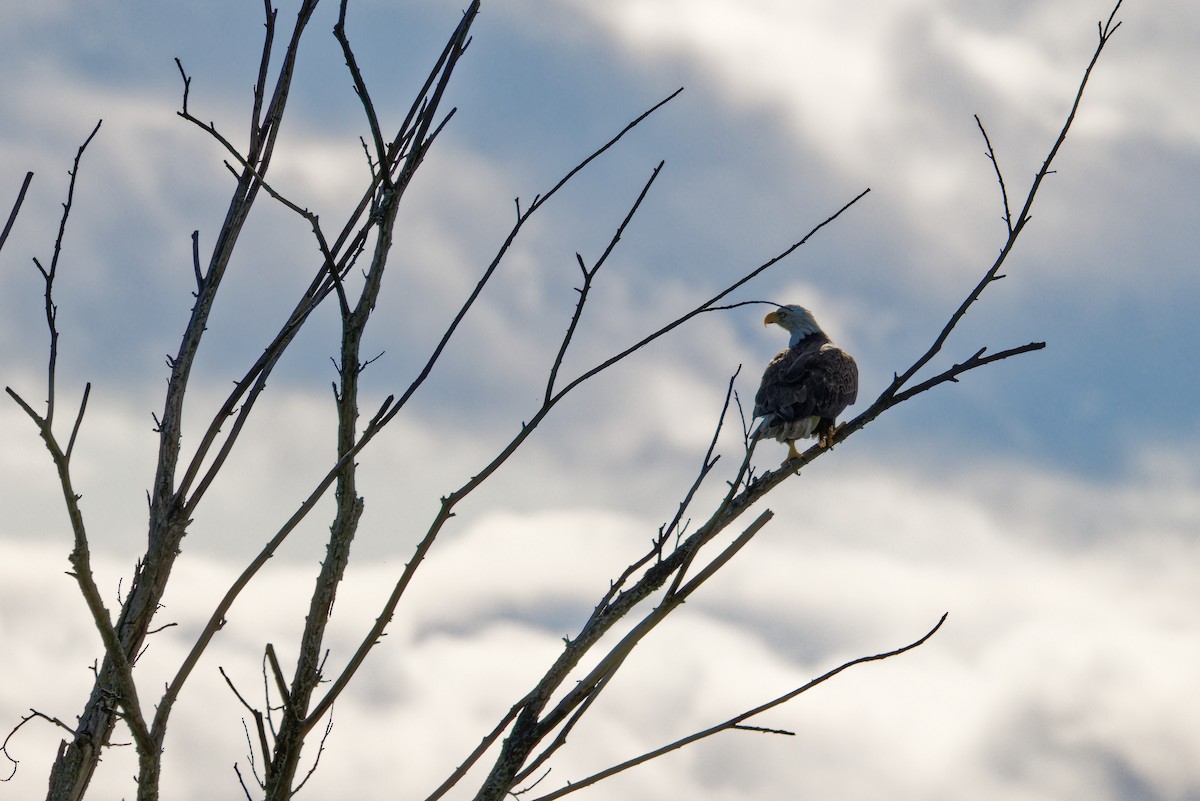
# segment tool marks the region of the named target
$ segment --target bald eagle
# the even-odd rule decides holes
[[[764,418],[756,431],[757,438],[774,438],[789,445],[787,461],[799,457],[794,441],[817,435],[820,447],[828,447],[834,433],[837,416],[857,399],[858,372],[855,360],[847,353],[832,343],[807,309],[796,305],[787,305],[766,315],[763,325],[778,324],[790,333],[789,347],[774,357],[766,368],[755,401],[753,416]]]

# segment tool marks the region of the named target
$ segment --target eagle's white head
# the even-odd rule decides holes
[[[793,347],[810,334],[824,333],[808,310],[798,305],[786,305],[768,313],[764,319],[764,326],[773,323],[778,324],[790,333],[789,347]]]

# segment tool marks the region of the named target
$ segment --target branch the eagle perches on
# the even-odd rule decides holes
[[[562,367],[596,280],[661,173],[663,162],[654,167],[600,255],[590,262],[576,253],[581,282],[573,311],[549,366],[540,401],[509,441],[460,487],[448,493],[355,651],[341,668],[326,676],[325,629],[364,507],[357,490],[357,456],[400,414],[425,382],[527,222],[564,186],[681,91],[677,90],[636,118],[524,207],[515,200],[517,220],[408,385],[385,399],[360,429],[358,376],[368,363],[359,350],[380,291],[392,246],[397,209],[419,167],[455,110],[441,111],[447,85],[469,44],[480,1],[470,3],[394,133],[388,136],[347,34],[347,0],[341,0],[335,31],[370,133],[362,142],[369,174],[359,201],[335,235],[329,236],[317,213],[285,196],[267,180],[302,41],[318,0],[303,0],[282,59],[272,71],[277,11],[266,0],[264,40],[245,149],[188,106],[192,79],[176,60],[183,87],[180,117],[212,138],[232,160],[224,162],[237,183],[207,264],[202,266],[199,231],[192,235],[195,300],[170,371],[163,411],[155,419],[160,448],[149,503],[148,543],[114,621],[90,566],[90,540],[71,473],[71,459],[91,388],[86,384],[65,448],[56,433],[58,329],[53,292],[81,159],[99,124],[77,153],[49,268],[34,260],[44,279],[46,322],[50,336],[46,411],[42,414],[10,387],[6,391],[35,424],[57,470],[74,538],[70,566],[105,647],[92,692],[75,728],[36,710],[13,729],[0,752],[25,723],[39,718],[69,730],[51,770],[49,799],[81,799],[119,721],[129,728],[138,756],[138,800],[158,798],[168,721],[186,682],[229,617],[240,594],[332,487],[337,501],[326,559],[316,580],[293,677],[286,678],[272,643],[264,645],[264,709],[257,709],[221,670],[231,690],[255,719],[255,738],[248,738],[251,755],[259,749],[263,773],[250,761],[258,788],[271,801],[289,798],[312,772],[297,782],[302,746],[331,710],[385,633],[415,575],[462,502],[501,468],[573,390],[700,315],[739,307],[721,302],[794,252],[862,199],[869,189],[851,199],[790,246],[689,310],[570,379]],[[226,591],[155,704],[143,704],[134,672],[187,530],[263,395],[267,379],[316,309],[335,297],[342,324],[334,396],[338,417],[338,458]],[[495,758],[475,797],[479,801],[500,801],[534,776],[559,749],[641,641],[746,546],[774,515],[764,509],[733,538],[718,545],[718,537],[779,485],[829,450],[816,445],[783,466],[758,475],[752,465],[756,441],[744,435],[744,452],[721,498],[704,522],[687,533],[688,511],[720,460],[716,447],[735,394],[735,372],[701,466],[671,519],[652,538],[651,546],[610,583],[589,616],[544,674],[426,799],[441,799],[491,752]],[[309,283],[276,334],[218,407],[189,453],[181,446],[182,415],[191,369],[234,249],[260,189],[308,223],[320,257]],[[869,407],[837,429],[831,444],[843,442],[889,409],[978,368],[1046,346],[1036,341],[990,353],[984,347],[928,378],[918,381],[986,287],[1003,277],[999,272],[1029,220],[1034,200],[1069,131],[1098,57],[1117,28],[1119,1],[1104,24],[1066,120],[1014,217],[1004,173],[982,122],[975,117],[1001,192],[1006,235],[999,254],[922,355],[899,373]],[[903,647],[850,661],[758,707],[548,793],[537,801],[550,801],[715,733],[734,730],[787,734],[744,723],[855,665],[896,656],[924,643],[945,621],[945,615],[927,633]],[[598,654],[618,621],[627,620],[650,599],[658,600],[579,677],[575,672],[585,657]],[[3,248],[33,178],[26,177],[0,238]]]

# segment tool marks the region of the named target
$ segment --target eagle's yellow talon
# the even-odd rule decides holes
[[[826,433],[821,436],[818,442],[819,446],[824,449],[832,448],[833,444],[833,441],[846,423],[840,423],[833,427]]]

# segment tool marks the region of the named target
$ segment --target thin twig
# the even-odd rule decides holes
[[[1009,234],[1011,235],[1013,226],[1006,185],[992,143],[977,113],[974,118],[987,147],[987,157],[994,167],[1001,194],[1004,214],[1004,220]]]
[[[280,694],[282,703],[284,710],[290,714],[295,714],[295,710],[293,710],[287,683],[283,674],[275,652],[274,646],[268,642],[265,649],[265,658],[275,680],[277,688]]]
[[[275,27],[278,11],[272,7],[271,0],[264,0],[264,40],[261,53],[258,75],[253,94],[253,101],[250,122],[250,151],[256,151],[260,143],[260,138],[263,127],[262,111],[266,93],[266,86],[269,74],[269,65],[275,37]]]
[[[664,526],[660,527],[659,546],[678,529],[695,495],[711,471],[721,458],[715,451],[734,392],[733,388],[741,369],[740,364],[729,380],[722,408],[707,449],[701,461],[701,467],[691,486],[685,493],[672,520]]]
[[[31,170],[26,175],[2,232],[0,232],[0,250],[2,250],[22,206],[29,186],[33,178],[34,174]]]
[[[235,761],[233,768],[243,791],[247,801],[253,801],[253,798],[248,788],[240,771],[240,768]]]
[[[194,230],[191,235],[192,247],[193,268],[197,289],[196,293],[197,297],[204,289],[204,278],[200,261],[199,244],[199,230]]]
[[[374,106],[345,31],[345,23],[347,8],[347,0],[341,0],[338,19],[333,29],[335,37],[340,45],[354,84],[354,88],[364,109],[373,141],[375,145],[377,161],[382,164],[388,163],[388,156],[378,118]],[[380,175],[385,187],[390,186],[392,181],[391,173],[385,169]]]
[[[615,231],[604,251],[590,269],[586,266],[581,255],[576,252],[576,258],[583,277],[582,285],[577,290],[579,296],[566,331],[563,337],[549,372],[542,404],[548,404],[553,396],[557,377],[567,350],[571,343],[585,306],[593,281],[601,268],[615,248],[664,166],[664,162],[660,161],[644,185],[638,196]]]
[[[80,405],[69,439],[67,447],[64,453],[64,459],[69,462],[71,457],[76,440],[86,408],[89,395],[90,395],[91,383],[87,381],[83,394]]]
[[[241,704],[254,718],[261,751],[265,762],[270,767],[270,750],[263,718],[263,713],[248,702],[237,689],[231,679],[221,666],[217,668],[229,688]],[[253,749],[251,749],[250,757],[252,770],[254,770],[253,755]]]
[[[20,761],[11,755],[8,749],[9,743],[21,728],[32,720],[42,719],[66,731],[73,738],[77,732],[58,718],[46,714],[31,708],[29,715],[23,715],[19,723],[11,729],[0,746],[0,753],[11,762],[12,769],[8,777],[0,778],[0,782],[10,781],[15,775],[18,769]]]
[[[794,731],[787,730],[769,727],[765,727],[749,725],[735,725],[730,727],[731,730],[746,731],[768,734],[775,734],[785,736],[797,736]]]
[[[56,325],[57,308],[53,301],[53,289],[69,216],[73,205],[76,183],[81,161],[85,151],[98,132],[102,124],[101,119],[78,149],[70,173],[67,196],[60,219],[58,232],[56,236],[49,268],[45,268],[35,258],[34,263],[43,276],[45,284],[44,300],[45,304],[45,314],[50,334],[50,343],[48,367],[46,426],[52,425],[55,411],[56,367],[58,351],[58,331]]]
[[[326,749],[326,745],[333,728],[333,707],[330,708],[325,729],[318,743],[317,753],[312,764],[306,774],[297,784],[293,790],[293,793],[299,792],[307,782],[315,773],[319,765],[320,759]]]

